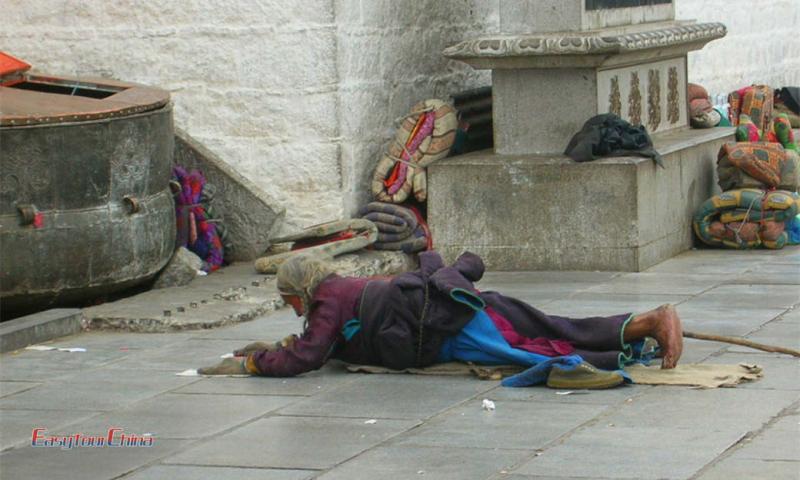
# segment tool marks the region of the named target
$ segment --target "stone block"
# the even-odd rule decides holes
[[[203,261],[196,255],[184,247],[179,247],[165,267],[159,274],[153,286],[154,289],[165,288],[187,285],[197,276],[198,272],[203,266]]]
[[[252,260],[264,252],[269,245],[269,237],[280,228],[285,212],[281,204],[235,170],[226,162],[181,130],[176,129],[175,148],[175,164],[183,166],[188,169],[201,169],[209,182],[216,188],[214,203],[215,212],[225,226],[234,251],[225,253],[233,260]]]
[[[0,326],[0,353],[12,351],[26,346],[77,333],[81,330],[81,311],[77,309],[52,309],[3,322]]]
[[[731,130],[720,128],[702,131],[682,130],[654,138],[655,145],[664,157],[666,169],[658,168],[651,159],[638,157],[606,158],[580,164],[562,156],[514,156],[477,152],[445,159],[429,167],[428,219],[436,249],[451,261],[463,250],[470,250],[482,256],[490,270],[593,270],[640,271],[690,248],[692,244],[691,219],[695,208],[713,194],[716,154],[721,144],[730,138]]]
[[[498,154],[544,154],[563,153],[572,135],[578,131],[586,120],[597,113],[593,108],[597,103],[597,81],[595,72],[590,69],[569,68],[551,70],[547,69],[493,70],[492,74],[494,147]]]

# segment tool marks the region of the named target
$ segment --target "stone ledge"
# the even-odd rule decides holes
[[[81,309],[66,309],[52,309],[7,321],[0,324],[0,353],[4,353],[57,338],[78,333],[81,329]]]
[[[612,157],[578,164],[566,156],[500,155],[485,151],[445,159],[429,167],[428,219],[436,249],[450,262],[464,249],[482,255],[488,268],[494,270],[583,270],[640,271],[692,247],[691,218],[695,208],[716,191],[715,168],[717,153],[722,143],[731,140],[732,128],[705,130],[683,130],[654,137],[655,146],[663,153],[666,169],[658,168],[651,159],[643,157]]]
[[[138,332],[167,332],[215,328],[247,321],[283,307],[284,303],[277,291],[275,276],[258,274],[250,263],[238,263],[223,268],[207,276],[197,277],[190,285],[153,290],[113,302],[83,309],[83,328],[89,330],[120,330]],[[361,251],[356,253],[341,255],[334,260],[337,274],[355,276],[392,275],[416,268],[416,258],[400,252]]]
[[[655,49],[685,52],[700,48],[706,43],[725,36],[727,32],[725,25],[717,22],[707,23],[697,23],[685,21],[656,24],[646,24],[629,27],[625,31],[615,28],[576,32],[572,31],[537,34],[500,35],[467,40],[447,48],[442,52],[445,57],[465,62],[476,68],[528,68],[536,66],[547,67],[562,67],[574,62],[583,65],[588,65],[586,57],[597,57],[591,64],[600,65],[605,63],[609,56],[622,55]],[[542,63],[536,59],[544,57],[584,57],[583,61],[577,58],[564,63]]]

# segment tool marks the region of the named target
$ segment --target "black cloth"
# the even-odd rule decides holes
[[[800,115],[800,87],[784,87],[778,90],[778,96],[782,103],[788,107],[794,114]]]
[[[650,137],[644,126],[635,126],[611,113],[594,116],[583,125],[582,129],[572,137],[564,153],[577,162],[591,161],[601,157],[612,156],[628,156],[633,155],[652,158],[658,166],[664,167],[662,157],[654,148]]]

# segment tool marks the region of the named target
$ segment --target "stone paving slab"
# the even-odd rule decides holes
[[[795,285],[738,285],[719,285],[691,299],[686,303],[704,306],[711,305],[725,305],[730,308],[790,308],[800,302],[800,289]]]
[[[596,476],[619,479],[684,479],[689,477],[740,439],[742,434],[732,430],[721,431],[692,428],[677,428],[671,427],[655,428],[644,423],[631,427],[612,426],[604,420],[601,424],[575,433],[561,444],[545,451],[513,471],[525,475],[542,475],[576,477]]]
[[[528,402],[534,405],[539,405],[546,402],[566,405],[575,404],[604,405],[613,405],[637,398],[655,387],[644,385],[626,385],[618,388],[603,390],[569,390],[542,388],[508,388],[500,386],[486,393],[486,397],[501,405],[504,401]],[[564,392],[571,392],[565,396]],[[545,408],[551,408],[548,404]]]
[[[256,468],[217,467],[203,466],[162,465],[155,465],[120,478],[127,480],[302,480],[311,479],[315,475],[315,471],[303,470],[268,469]]]
[[[258,377],[242,378],[208,377],[173,391],[176,393],[201,394],[250,395],[274,395],[307,396],[316,395],[358,380],[363,375],[349,373],[340,365],[326,365],[322,369],[296,377],[286,378],[266,378]]]
[[[83,480],[104,480],[118,477],[142,465],[155,461],[176,451],[187,445],[187,441],[177,440],[157,440],[153,447],[125,448],[76,448],[65,450],[58,448],[19,448],[0,454],[0,462],[3,478],[14,479],[79,478]]]
[[[50,382],[34,389],[0,399],[0,409],[25,409],[99,411],[113,410],[131,403],[145,399],[198,380],[192,377],[178,377],[172,372],[145,370],[100,369],[92,372],[84,372],[66,377],[66,380]]]
[[[631,294],[609,294],[586,292],[579,292],[566,299],[558,300],[548,304],[545,312],[549,314],[566,316],[585,317],[622,314],[623,313],[642,313],[667,303],[678,304],[688,299],[688,295],[677,295]]]
[[[173,372],[204,366],[210,366],[219,363],[222,355],[230,353],[236,348],[244,346],[243,342],[232,340],[221,340],[190,339],[172,344],[167,347],[153,351],[136,352],[127,356],[124,361],[114,363],[111,368],[132,369],[161,370]]]
[[[734,307],[716,304],[703,305],[687,302],[676,306],[676,310],[682,321],[685,330],[695,331],[714,334],[740,336],[756,331],[764,324],[780,317],[784,313],[785,309],[766,308]]]
[[[696,295],[710,289],[719,284],[719,277],[715,275],[662,273],[648,272],[640,272],[638,273],[627,273],[614,278],[610,281],[589,287],[586,291],[592,293],[656,295]]]
[[[551,403],[545,408],[535,402],[523,401],[506,401],[496,404],[496,410],[489,411],[482,409],[482,399],[474,399],[431,420],[425,424],[397,438],[393,444],[403,446],[413,446],[506,449],[532,450],[543,446],[603,413],[607,407],[603,405]]]
[[[29,447],[32,436],[32,429],[37,428],[46,428],[48,432],[55,434],[61,433],[66,426],[96,416],[96,412],[61,410],[23,410],[3,409],[0,415],[0,449],[5,450],[13,446]],[[0,466],[0,473],[2,473],[2,466]]]
[[[732,458],[724,461],[696,477],[699,480],[717,480],[750,479],[789,480],[797,480],[800,469],[800,461],[762,460]]]
[[[280,410],[281,415],[317,415],[323,412],[335,412],[336,417],[345,417],[387,419],[426,419],[454,405],[469,399],[496,386],[497,382],[481,381],[468,377],[437,377],[418,375],[407,375],[391,374],[387,375],[363,374],[363,378],[344,387],[325,392],[310,398],[300,400],[290,406]]]
[[[158,438],[181,439],[201,438],[211,436],[260,417],[289,403],[290,398],[274,396],[222,395],[189,395],[169,393],[147,399],[125,408],[105,413],[73,426],[77,431],[88,432],[103,432],[111,425],[122,426],[127,431],[146,433],[151,433]]]
[[[524,451],[490,449],[388,446],[387,446],[373,449],[339,466],[320,476],[319,480],[371,480],[381,478],[396,480],[413,479],[459,480],[486,479],[495,472],[508,469],[531,453]]]
[[[758,363],[765,367],[764,379],[732,389],[698,390],[682,387],[629,386],[605,391],[564,393],[543,387],[512,389],[472,378],[349,374],[338,361],[297,379],[175,377],[177,371],[219,360],[222,353],[256,340],[276,340],[301,329],[303,322],[287,309],[222,328],[169,333],[89,332],[53,340],[49,345],[87,347],[86,353],[20,351],[0,355],[0,449],[0,478],[277,478],[487,478],[494,480],[593,478],[789,478],[800,462],[798,359],[719,343],[687,340],[683,362]],[[688,330],[737,335],[792,347],[800,340],[799,291],[791,267],[800,265],[800,247],[777,251],[695,250],[637,275],[608,272],[525,272],[488,274],[479,288],[499,290],[528,300],[548,313],[605,314],[675,302]],[[157,444],[147,451],[108,449],[34,449],[29,446],[32,427],[42,426],[55,433],[75,433],[78,429],[103,430],[111,421],[140,434],[157,426]],[[494,413],[479,408],[484,397],[496,402]],[[209,276],[214,288],[231,279]]]
[[[166,463],[179,464],[320,470],[330,468],[415,426],[420,422],[409,420],[391,420],[383,419],[373,424],[366,424],[364,419],[321,417],[293,417],[277,416],[259,420],[167,459]]]
[[[694,389],[677,386],[659,386],[631,402],[625,402],[615,411],[603,417],[602,422],[622,428],[634,428],[645,425],[651,428],[677,428],[711,430],[754,431],[759,429],[786,406],[798,398],[798,393],[791,391],[742,389],[744,388]]]
[[[4,397],[10,395],[24,391],[41,385],[41,383],[32,382],[16,381],[0,381],[0,397]]]
[[[780,318],[765,325],[748,335],[748,339],[752,341],[769,345],[778,345],[800,351],[800,324],[787,321],[783,321]],[[759,351],[743,346],[735,345],[731,345],[728,351],[733,352],[739,352],[752,353]]]

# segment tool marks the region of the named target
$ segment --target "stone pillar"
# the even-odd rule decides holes
[[[501,35],[466,40],[444,50],[444,55],[482,69],[492,69],[494,151],[475,152],[442,160],[428,167],[428,220],[436,249],[449,261],[466,249],[481,255],[490,270],[595,270],[640,271],[692,246],[691,217],[696,207],[714,193],[714,167],[719,146],[733,137],[731,128],[688,129],[686,54],[727,33],[724,24],[674,21],[674,0],[503,0],[499,2]],[[650,158],[617,156],[579,164],[562,154],[569,140],[591,116],[611,111],[633,123],[646,126],[664,160],[665,168],[656,167]]]
[[[446,49],[444,55],[467,63],[478,69],[492,69],[495,143],[496,152],[502,154],[553,154],[563,152],[570,138],[590,116],[612,111],[633,124],[644,124],[652,134],[688,127],[686,58],[689,51],[700,49],[708,42],[727,34],[724,25],[717,23],[699,23],[674,20],[673,0],[511,0],[500,3],[501,35],[467,40]]]

